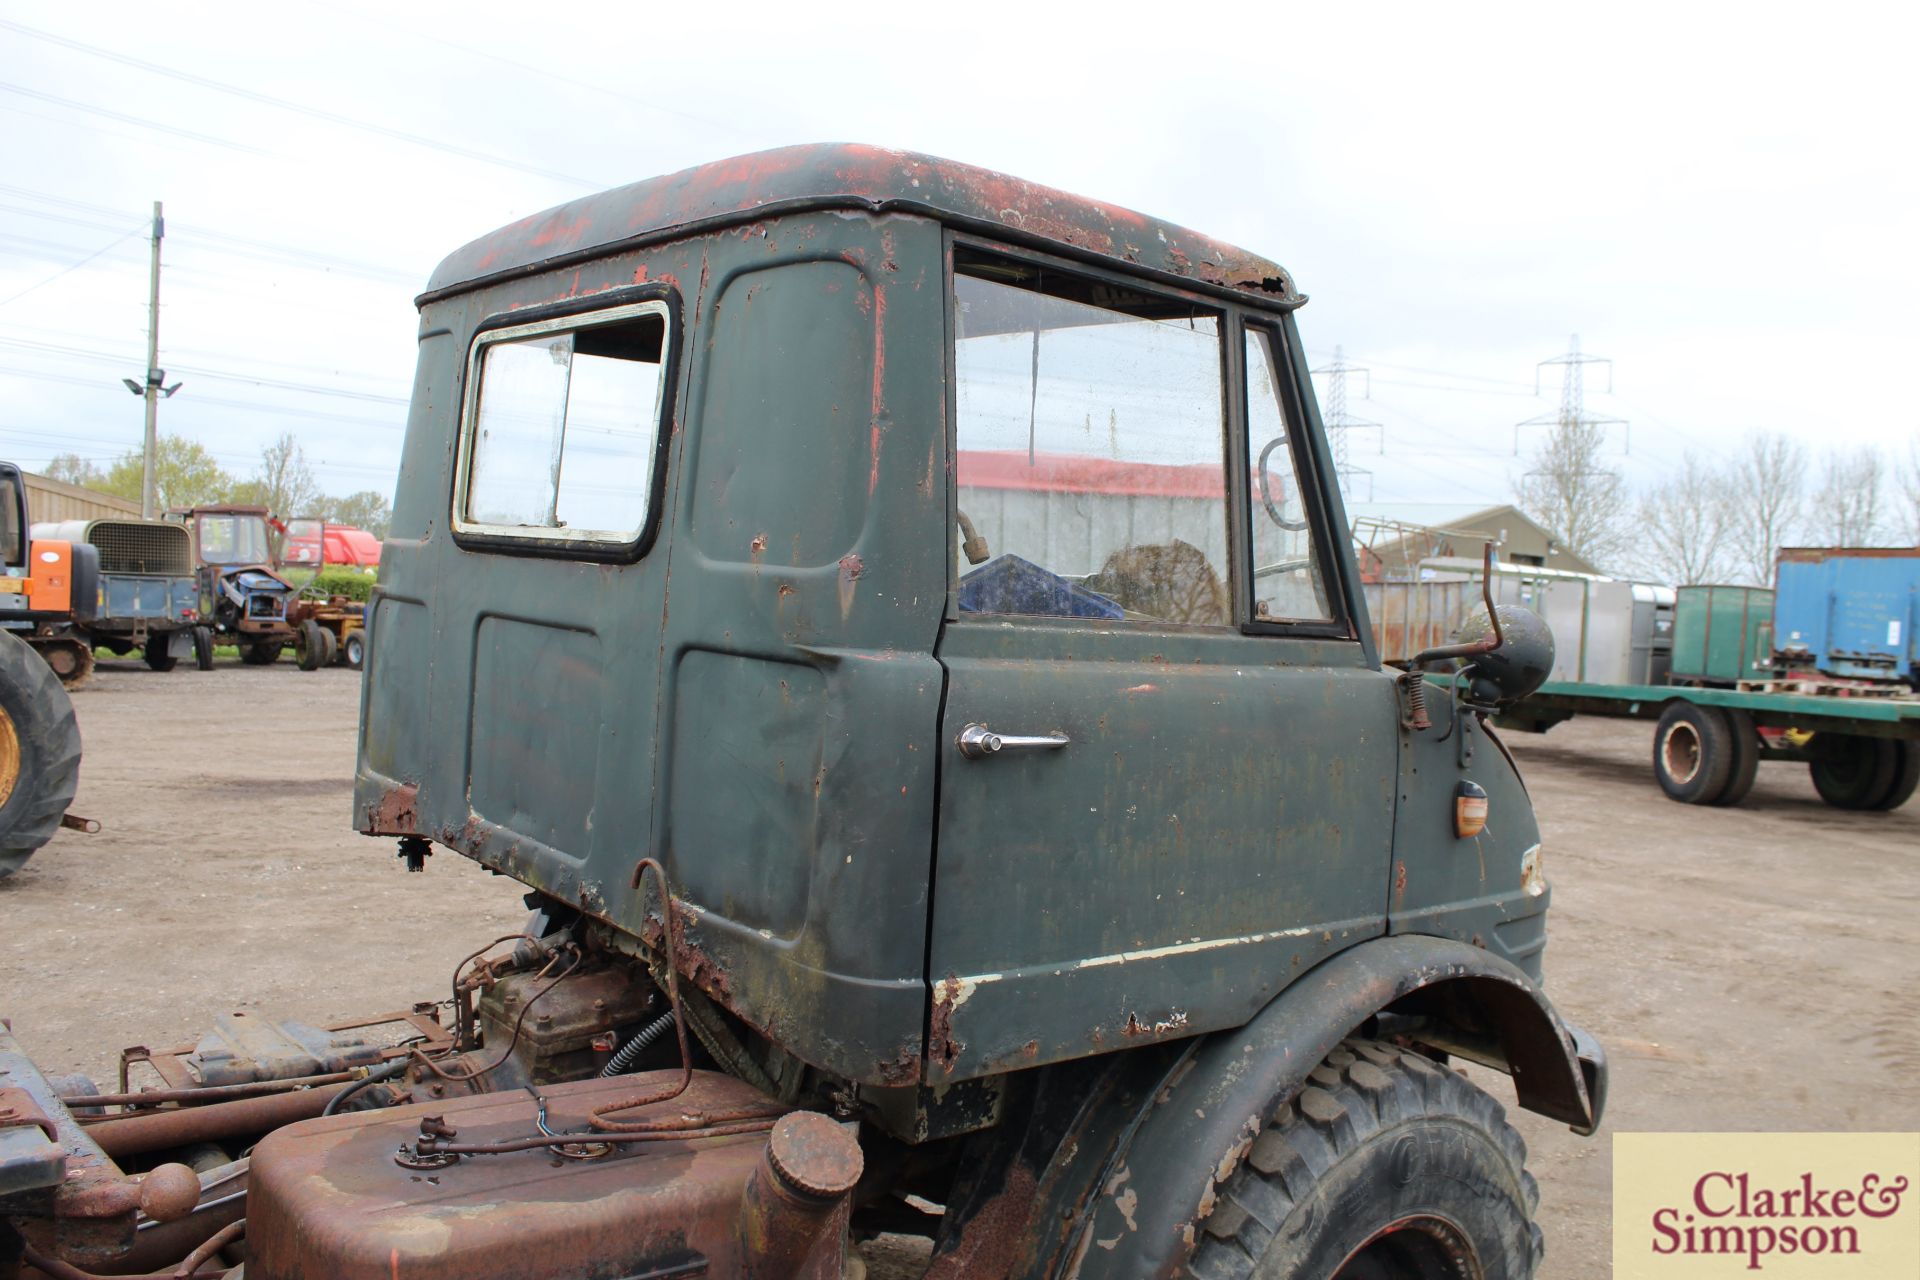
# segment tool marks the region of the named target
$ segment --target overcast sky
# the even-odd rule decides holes
[[[699,27],[636,4],[33,5],[0,0],[0,454],[33,468],[63,450],[105,461],[139,445],[142,406],[119,382],[144,368],[148,209],[167,205],[160,363],[186,388],[161,408],[161,430],[200,440],[237,474],[252,470],[264,441],[293,428],[327,490],[391,489],[415,354],[412,300],[440,256],[499,225],[590,191],[769,146],[825,140],[867,141],[944,155],[1137,208],[1241,244],[1287,264],[1312,300],[1298,319],[1316,366],[1340,348],[1372,377],[1350,383],[1350,411],[1384,427],[1351,435],[1352,462],[1373,472],[1350,496],[1383,500],[1504,500],[1519,472],[1514,424],[1557,409],[1557,370],[1534,393],[1536,364],[1580,342],[1613,366],[1589,368],[1589,411],[1627,420],[1615,448],[1637,483],[1674,466],[1684,450],[1727,451],[1751,430],[1786,431],[1818,448],[1873,443],[1902,454],[1920,433],[1920,412],[1901,380],[1920,337],[1920,91],[1910,7],[1334,6],[1101,10],[1098,31],[1024,7],[961,10],[914,26],[865,7],[713,5]]]

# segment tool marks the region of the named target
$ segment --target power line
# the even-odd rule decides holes
[[[61,36],[0,17],[0,28],[85,54],[179,81],[348,128],[455,156],[599,191],[613,185],[527,164],[471,148],[467,148],[248,89]]]
[[[1,309],[94,261],[127,240],[139,235],[145,226],[140,226],[129,230],[106,245],[34,284],[0,301]]]
[[[472,56],[483,58],[565,84],[581,88],[655,112],[673,116],[698,124],[731,132],[763,142],[777,143],[783,140],[777,137],[647,100],[597,83],[566,75],[482,49],[428,34],[355,11],[355,16],[392,30]]]
[[[173,135],[205,144],[271,158],[274,153],[248,145],[163,124],[6,82],[0,82],[0,90],[114,120],[118,122]],[[25,31],[29,34],[39,34],[4,19],[0,19],[0,28],[10,28]]]
[[[1561,402],[1557,413],[1538,415],[1515,424],[1514,456],[1520,456],[1520,430],[1530,426],[1552,426],[1560,430],[1582,427],[1628,426],[1626,420],[1615,417],[1598,417],[1587,414],[1584,402],[1584,370],[1587,365],[1605,364],[1608,376],[1607,394],[1612,392],[1612,359],[1582,354],[1578,334],[1571,336],[1569,350],[1561,355],[1538,362],[1536,369],[1536,395],[1539,387],[1539,371],[1549,366],[1559,366],[1562,370]],[[1630,453],[1630,436],[1623,430],[1623,453]]]
[[[1351,490],[1350,476],[1366,476],[1369,492],[1368,500],[1372,500],[1373,472],[1353,465],[1349,461],[1348,435],[1352,430],[1369,429],[1380,431],[1380,451],[1384,454],[1384,428],[1378,423],[1352,416],[1347,410],[1347,379],[1352,374],[1367,378],[1367,390],[1362,393],[1362,398],[1371,398],[1370,370],[1346,363],[1342,346],[1335,346],[1333,363],[1311,371],[1326,378],[1328,383],[1328,410],[1323,416],[1323,425],[1329,433],[1336,475],[1344,489]]]

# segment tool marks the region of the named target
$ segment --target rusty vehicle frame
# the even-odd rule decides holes
[[[1525,612],[1501,607],[1404,670],[1379,661],[1295,315],[1307,299],[1278,264],[1171,223],[967,165],[867,146],[781,148],[648,180],[539,213],[451,254],[420,297],[419,366],[383,571],[370,603],[353,820],[416,873],[447,849],[529,886],[527,925],[467,955],[409,1044],[286,1024],[225,1030],[155,1062],[167,1101],[46,1081],[4,1036],[0,1059],[34,1094],[16,1159],[0,1158],[0,1248],[51,1274],[119,1256],[164,1226],[180,1267],[225,1266],[244,1232],[246,1277],[841,1276],[854,1238],[885,1230],[929,1237],[933,1277],[1530,1276],[1542,1248],[1523,1147],[1498,1104],[1444,1064],[1464,1060],[1510,1075],[1520,1106],[1592,1134],[1606,1105],[1606,1055],[1547,998],[1541,970],[1550,895],[1531,801],[1490,720],[1537,681],[1552,640]],[[1041,370],[1102,396],[1158,352],[1179,352],[1187,397],[1164,412],[1083,412]],[[1120,511],[1161,522],[1118,548],[1043,544],[1041,516],[1100,520]],[[91,1134],[159,1116],[183,1128],[118,1168]],[[244,1175],[244,1220],[207,1211]],[[61,1182],[60,1148],[103,1189]],[[1424,669],[1459,665],[1446,692],[1427,690]]]

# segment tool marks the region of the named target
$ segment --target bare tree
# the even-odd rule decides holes
[[[1815,533],[1831,545],[1846,547],[1870,546],[1882,536],[1883,494],[1886,469],[1884,455],[1869,445],[1850,451],[1831,450],[1826,454],[1821,483],[1814,499],[1815,516],[1811,523]]]
[[[1678,585],[1709,583],[1722,579],[1729,556],[1726,536],[1734,518],[1730,478],[1689,450],[1678,472],[1643,496],[1638,506],[1640,541],[1637,558],[1659,579]]]
[[[264,505],[273,515],[283,519],[308,515],[308,510],[320,497],[320,492],[297,439],[291,432],[284,432],[272,443],[262,449],[260,466],[253,476],[234,488],[235,501]]]
[[[1805,447],[1778,433],[1761,433],[1749,436],[1746,449],[1733,463],[1729,479],[1732,523],[1730,531],[1734,551],[1732,571],[1744,575],[1750,584],[1765,585],[1772,581],[1778,550],[1797,534],[1801,519],[1805,481],[1809,465]]]
[[[57,455],[50,460],[43,474],[51,479],[82,486],[93,486],[105,479],[105,472],[93,462],[70,452]]]
[[[1551,532],[1569,554],[1602,568],[1619,560],[1631,544],[1628,523],[1630,496],[1622,473],[1602,463],[1603,426],[1593,422],[1563,419],[1533,457],[1529,471],[1517,482],[1519,506]]]
[[[1905,510],[1906,533],[1916,546],[1920,546],[1920,432],[1909,440],[1906,460],[1899,473],[1899,491]]]

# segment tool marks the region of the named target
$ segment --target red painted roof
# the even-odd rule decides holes
[[[960,450],[957,456],[958,483],[962,486],[986,489],[1087,493],[1208,499],[1221,500],[1226,488],[1222,467],[1210,464],[1174,465],[1119,461],[1089,456],[1040,453],[1031,456],[1022,450]]]
[[[506,226],[459,249],[440,263],[423,298],[500,275],[548,268],[620,246],[803,208],[841,207],[869,211],[904,210],[1019,237],[1039,238],[1155,271],[1237,291],[1270,304],[1294,305],[1303,300],[1283,268],[1264,258],[1176,224],[985,169],[915,153],[851,144],[821,144],[781,148],[710,163],[576,200]]]

